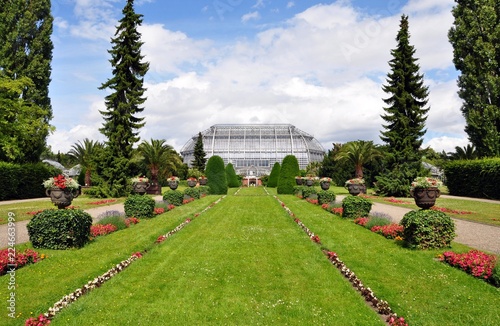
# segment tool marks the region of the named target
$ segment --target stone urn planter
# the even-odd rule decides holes
[[[366,188],[364,184],[350,184],[346,186],[350,194],[356,196],[360,194],[361,193],[366,193]]]
[[[144,195],[147,191],[150,186],[150,183],[146,182],[137,182],[133,184],[133,191],[138,194],[140,195]]]
[[[436,187],[430,187],[428,188],[416,188],[411,190],[410,193],[411,195],[414,199],[417,206],[423,209],[429,209],[433,206],[435,205],[436,200],[440,195],[440,190]]]
[[[187,181],[187,185],[192,188],[193,186],[194,188],[197,184],[197,180],[195,179],[188,179]]]
[[[207,178],[199,178],[199,184],[202,185],[202,186],[207,184]]]
[[[169,181],[168,184],[171,190],[176,190],[178,187],[178,182],[176,181]]]
[[[313,186],[314,182],[314,180],[312,179],[306,179],[305,181],[305,185],[309,187],[312,186]]]
[[[330,187],[330,182],[329,182],[323,181],[325,182],[320,182],[321,189],[324,190],[328,190]]]
[[[301,177],[296,177],[295,180],[297,185],[302,185],[303,183],[303,181]]]
[[[67,188],[64,189],[56,187],[53,187],[49,189],[46,189],[46,195],[51,198],[52,203],[60,209],[64,209],[66,207],[71,205],[73,199],[78,197],[79,193],[79,191],[75,189],[71,189]]]

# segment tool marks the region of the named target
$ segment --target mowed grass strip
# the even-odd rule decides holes
[[[319,207],[293,196],[279,196],[304,224],[319,236],[323,245],[338,254],[340,259],[382,300],[386,300],[399,316],[404,316],[410,325],[497,325],[500,318],[500,290],[455,268],[438,261],[435,256],[447,250],[464,251],[469,249],[457,243],[452,243],[452,248],[423,251],[406,249],[396,243],[357,225],[352,222],[329,213]]]
[[[263,190],[241,189],[237,196],[228,196],[217,205],[195,219],[180,232],[153,248],[149,253],[97,290],[85,296],[67,308],[53,320],[53,325],[80,325],[84,324],[135,325],[275,325],[384,325],[379,316],[367,306],[362,298],[329,262],[319,249],[296,225],[272,196],[258,196]]]
[[[2,317],[0,325],[24,325],[24,321],[29,318],[45,312],[65,295],[69,294],[108,270],[120,262],[130,257],[134,252],[148,250],[154,247],[154,243],[158,236],[166,233],[194,214],[202,210],[221,196],[209,196],[182,206],[151,219],[142,219],[141,222],[127,229],[101,237],[96,238],[93,242],[80,249],[64,250],[35,249],[40,253],[48,255],[46,259],[35,264],[26,266],[16,271],[15,278],[17,285],[15,293],[17,319]],[[1,276],[0,298],[9,298],[11,292],[8,288],[9,275]],[[27,248],[32,248],[30,244],[18,246],[17,250],[21,251]],[[81,325],[88,325],[86,322]]]

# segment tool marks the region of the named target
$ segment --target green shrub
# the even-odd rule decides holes
[[[0,162],[0,183],[3,187],[0,187],[0,200],[19,199],[46,197],[45,189],[41,183],[47,179],[60,173],[61,171],[53,167],[43,163],[14,164],[12,163]]]
[[[209,189],[210,194],[215,195],[227,195],[228,187],[226,178],[226,174],[223,160],[220,156],[214,155],[208,161],[206,167],[207,185]]]
[[[416,210],[406,213],[400,223],[404,228],[403,232],[405,245],[411,248],[422,249],[432,249],[445,247],[449,247],[456,234],[455,233],[455,225],[452,219],[446,214],[440,211],[428,210]]]
[[[278,194],[294,194],[294,188],[296,184],[295,177],[300,175],[300,170],[299,165],[297,159],[294,155],[286,155],[282,162],[280,173],[278,178],[277,191]]]
[[[237,188],[241,186],[241,183],[237,176],[233,166],[232,163],[228,163],[225,169],[226,175],[227,184],[229,188]]]
[[[365,226],[368,229],[370,229],[375,226],[383,226],[392,224],[392,222],[389,216],[385,216],[380,214],[372,214],[374,215],[370,215],[368,220]]]
[[[184,195],[181,191],[177,190],[167,190],[163,195],[163,200],[169,203],[170,204],[177,206],[181,206],[183,202]]]
[[[345,218],[352,218],[363,217],[368,216],[372,206],[372,202],[367,199],[362,197],[349,195],[350,196],[346,196],[342,202],[343,214],[341,215]]]
[[[488,282],[497,287],[500,287],[500,262],[498,261],[497,260],[495,267],[494,267],[492,275],[488,278]]]
[[[490,158],[479,160],[461,160],[451,161],[444,166],[444,170],[446,177],[446,184],[451,195],[485,198],[500,199],[500,193],[498,190],[498,184],[500,184],[500,158]]]
[[[109,215],[99,220],[96,224],[107,225],[105,224],[110,224],[114,225],[117,229],[117,230],[121,230],[127,228],[127,226],[125,222],[125,217],[121,214],[117,213],[119,214]]]
[[[275,162],[271,171],[269,177],[267,184],[268,187],[272,188],[276,188],[278,183],[278,179],[280,174],[281,166],[279,163],[280,162]]]
[[[198,189],[199,189],[200,197],[206,195],[208,195],[210,192],[210,188],[209,190],[208,186],[199,186]]]
[[[27,227],[30,240],[34,248],[60,249],[77,248],[81,248],[89,241],[90,233],[90,228],[92,224],[92,217],[87,213],[81,210],[65,209],[51,210],[45,210],[35,215],[28,224]]]
[[[303,196],[303,192],[304,188],[306,188],[305,186],[301,186],[297,185],[295,186],[294,186],[293,190],[293,194],[296,196]]]
[[[333,191],[322,190],[317,193],[318,198],[318,202],[320,205],[325,204],[333,203],[335,201],[336,197]]]
[[[124,203],[124,208],[126,217],[146,218],[150,218],[154,216],[155,200],[149,196],[145,195],[138,195],[134,194],[127,197]]]
[[[186,188],[184,191],[184,195],[192,198],[199,199],[200,197],[200,190],[198,188],[194,188],[195,187],[191,188]]]
[[[302,195],[305,200],[305,198],[309,198],[313,195],[316,195],[317,193],[316,189],[313,187],[309,187],[305,186],[302,191]]]

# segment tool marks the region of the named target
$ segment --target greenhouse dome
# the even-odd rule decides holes
[[[207,159],[215,155],[219,156],[223,159],[225,164],[232,163],[238,175],[253,175],[257,176],[269,174],[275,162],[282,163],[283,158],[287,155],[294,155],[298,160],[300,169],[305,169],[310,162],[322,162],[325,151],[319,142],[311,135],[289,124],[217,124],[201,132],[203,140],[203,146]],[[185,144],[180,153],[184,163],[191,167],[194,156],[194,148],[198,137],[197,133]]]

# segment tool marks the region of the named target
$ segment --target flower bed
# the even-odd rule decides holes
[[[104,199],[106,200],[102,200],[91,202],[87,203],[89,204],[94,205],[99,205],[112,203],[118,201],[115,199]]]
[[[402,239],[403,233],[404,228],[401,225],[392,223],[394,224],[379,226],[375,226],[371,228],[371,231],[380,234],[389,239]]]
[[[42,260],[46,258],[45,254],[41,254],[31,249],[27,249],[23,252],[18,252],[12,249],[15,248],[7,248],[0,251],[0,276],[6,274],[14,268],[14,270],[18,269],[26,265],[33,264]]]
[[[130,227],[131,224],[135,224],[134,225],[139,223],[141,221],[137,218],[133,217],[130,217],[125,219],[125,225],[128,227]]]
[[[440,211],[446,213],[461,215],[471,214],[474,212],[468,211],[461,211],[452,209],[444,208],[436,206],[434,206],[430,208],[431,210]]]
[[[497,260],[496,256],[487,254],[478,250],[471,250],[466,253],[456,253],[449,251],[445,252],[439,257],[441,261],[443,261],[454,267],[459,268],[475,277],[481,278],[486,280],[490,278],[493,274],[493,270],[495,266]]]
[[[117,229],[117,227],[115,225],[111,224],[104,224],[106,225],[98,224],[94,224],[96,225],[92,225],[90,229],[90,233],[92,237],[96,237],[106,235],[116,231]]]

